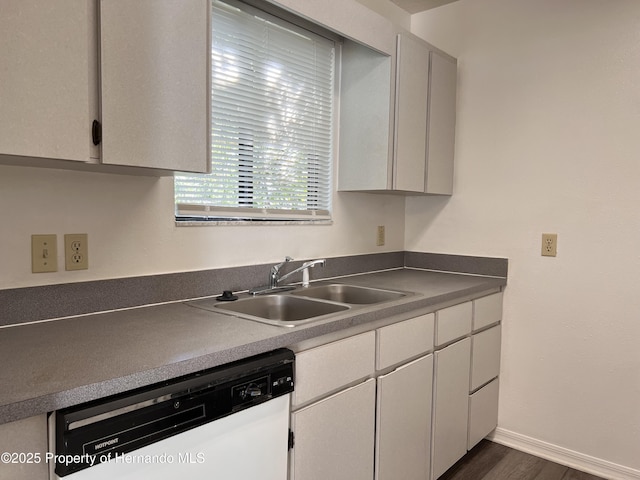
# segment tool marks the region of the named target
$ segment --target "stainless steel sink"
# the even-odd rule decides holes
[[[406,296],[406,293],[379,289],[343,284],[330,284],[304,288],[291,293],[293,295],[315,298],[348,304],[359,305],[374,304],[394,300]]]
[[[272,325],[287,327],[293,327],[322,320],[332,315],[354,308],[362,308],[366,306],[396,300],[412,294],[408,292],[401,292],[346,284],[326,283],[304,288],[300,288],[288,293],[274,293],[246,298],[231,302],[214,302],[213,309],[210,302],[207,306],[194,302],[192,306],[215,310],[242,318]]]
[[[226,303],[215,304],[216,308],[235,315],[268,324],[283,326],[293,326],[312,321],[317,321],[320,317],[350,309],[348,305],[332,303],[294,296],[286,295],[264,295]]]

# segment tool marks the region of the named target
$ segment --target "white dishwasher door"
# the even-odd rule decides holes
[[[290,395],[287,394],[138,449],[111,460],[63,477],[53,475],[53,479],[78,480],[140,480],[144,479],[163,480],[232,480],[255,477],[267,480],[287,480],[289,414]]]

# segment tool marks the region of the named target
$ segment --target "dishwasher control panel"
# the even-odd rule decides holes
[[[292,364],[287,364],[275,369],[267,374],[250,380],[240,384],[236,384],[231,388],[232,404],[234,410],[245,405],[252,404],[282,395],[293,391],[293,373]]]
[[[269,378],[266,376],[251,381],[241,385],[234,386],[232,390],[233,406],[252,401],[269,394]]]
[[[178,380],[170,381],[106,399],[61,410],[55,413],[55,451],[62,456],[78,457],[79,461],[69,464],[56,464],[54,473],[62,477],[169,437],[292,392],[294,387],[293,375],[295,358],[292,350],[281,349],[194,374]]]

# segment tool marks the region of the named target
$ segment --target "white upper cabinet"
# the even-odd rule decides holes
[[[0,85],[0,162],[48,167],[94,164],[144,167],[144,171],[173,170],[206,172],[208,167],[209,57],[209,2],[205,0],[135,0],[3,0],[0,9],[0,69],[3,73]],[[94,135],[94,120],[102,125],[101,140]],[[52,160],[71,160],[76,162],[56,162]]]
[[[452,57],[440,52],[422,40],[409,34],[398,34],[395,118],[393,190],[410,194],[438,194],[451,195],[453,191],[453,174],[455,138],[457,61]]]
[[[456,92],[457,61],[409,33],[399,33],[395,57],[379,53],[363,46],[344,45],[343,57],[339,165],[339,190],[347,191],[391,192],[405,194],[452,194],[455,133]],[[385,69],[395,66],[390,79]],[[389,94],[391,103],[386,103]]]
[[[339,190],[351,191],[391,189],[392,167],[390,160],[393,154],[393,132],[392,125],[393,111],[392,84],[393,78],[392,57],[378,52],[352,41],[345,40],[342,49],[341,85],[340,102]]]
[[[398,35],[396,81],[396,110],[394,152],[394,172],[393,189],[402,191],[415,192],[425,192],[426,164],[426,144],[428,93],[429,69],[429,49],[424,43],[413,37],[403,34]]]
[[[100,0],[100,30],[102,114],[102,161],[106,164],[128,165],[172,170],[207,171],[209,96],[207,83],[210,56],[208,0]]]
[[[86,161],[92,156],[91,123],[97,113],[97,101],[90,87],[91,79],[95,80],[96,59],[94,22],[95,18],[95,5],[85,0],[48,1],[44,0],[2,0],[0,9],[0,154]]]

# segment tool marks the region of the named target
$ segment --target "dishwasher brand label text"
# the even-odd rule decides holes
[[[118,443],[119,441],[119,437],[116,437],[109,440],[94,445],[94,450],[97,451],[103,449],[103,448],[111,446]]]

